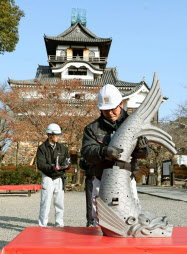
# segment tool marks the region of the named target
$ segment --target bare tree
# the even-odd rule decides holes
[[[0,167],[1,169],[1,164],[6,151],[10,142],[11,142],[12,138],[12,127],[13,121],[12,123],[13,115],[8,106],[2,100],[0,103]],[[0,94],[5,93],[7,92],[7,88],[6,84],[0,86]]]
[[[162,118],[161,124],[162,128],[169,133],[172,137],[174,143],[175,143],[178,154],[180,154],[187,155],[187,101],[184,102],[186,103],[178,105],[177,109],[173,112],[173,114],[166,119],[164,121]]]
[[[45,134],[47,125],[53,122],[58,124],[61,126],[63,134],[63,142],[67,144],[69,151],[74,150],[78,151],[81,147],[82,141],[83,130],[86,125],[93,120],[96,119],[99,114],[96,105],[96,96],[101,86],[87,87],[83,86],[81,80],[71,80],[58,83],[53,85],[46,83],[45,84],[37,83],[37,86],[25,86],[24,84],[21,86],[12,88],[12,90],[0,94],[0,99],[13,113],[14,120],[12,125],[13,141],[19,142],[20,141],[42,141],[46,138]]]
[[[172,139],[175,144],[176,148],[178,154],[186,155],[187,153],[187,100],[184,104],[178,105],[177,109],[174,111],[172,115],[160,120],[159,124],[158,122],[159,127],[168,133],[172,136]],[[154,164],[156,168],[157,178],[157,185],[161,185],[161,172],[162,162],[165,160],[172,160],[173,163],[173,155],[166,150],[166,148],[156,144],[152,144],[152,150],[148,157],[146,161],[148,165],[153,164]]]

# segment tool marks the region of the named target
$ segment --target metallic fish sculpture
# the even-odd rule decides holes
[[[104,235],[118,237],[170,237],[172,234],[173,226],[168,223],[167,217],[155,217],[146,211],[142,211],[137,196],[137,190],[135,185],[133,188],[133,182],[131,179],[131,172],[125,169],[122,169],[117,166],[113,166],[113,168],[105,169],[102,176],[99,196],[96,200],[97,204],[97,217]],[[175,145],[172,141],[171,136],[159,128],[151,125],[150,123],[153,117],[158,110],[163,98],[161,94],[160,84],[157,73],[154,73],[153,84],[147,96],[139,108],[136,109],[124,122],[112,137],[111,141],[109,145],[124,149],[122,155],[121,153],[120,161],[127,162],[131,162],[131,155],[137,143],[137,138],[140,136],[146,136],[149,141],[157,143],[167,148],[172,154],[176,154]]]

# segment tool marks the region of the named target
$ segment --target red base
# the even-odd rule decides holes
[[[4,185],[0,186],[0,191],[4,191],[15,190],[32,190],[37,191],[35,190],[41,189],[41,185],[36,185],[32,184],[34,185]]]
[[[119,238],[102,236],[101,228],[80,228],[66,227],[62,228],[48,227],[44,228],[40,227],[28,227],[19,234],[16,238],[3,248],[0,254],[32,254],[30,253],[39,254],[97,254],[126,254],[124,253],[133,254],[131,253],[140,254],[150,253],[153,254],[171,254],[175,253],[180,254],[187,254],[187,227],[174,227],[172,238]]]

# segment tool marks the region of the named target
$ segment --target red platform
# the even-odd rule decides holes
[[[95,228],[67,227],[62,228],[48,227],[44,228],[40,227],[28,227],[19,234],[16,238],[3,248],[0,254],[71,254],[133,254],[131,253],[140,254],[175,254],[173,253],[182,254],[187,254],[187,227],[174,227],[172,238],[118,238],[102,236],[102,233],[99,227]]]
[[[41,189],[41,185],[37,185],[33,184],[34,185],[1,185],[0,187],[0,191],[20,191],[25,190],[23,191],[28,191],[28,195],[30,198],[31,194],[32,189],[34,191],[36,191],[40,189]]]
[[[4,191],[15,190],[32,190],[37,191],[35,190],[41,189],[41,185],[37,185],[33,184],[34,185],[1,185],[0,187],[0,191]]]

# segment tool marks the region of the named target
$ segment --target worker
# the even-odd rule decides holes
[[[70,156],[66,147],[58,142],[59,140],[59,136],[62,135],[60,126],[52,122],[47,128],[46,132],[48,137],[47,140],[40,145],[37,150],[37,165],[38,169],[42,172],[42,182],[40,210],[39,219],[39,226],[46,227],[48,223],[48,217],[50,210],[51,200],[54,195],[55,219],[55,225],[59,227],[63,227],[64,225],[63,217],[64,211],[64,186],[66,177],[64,171],[69,169],[71,165],[70,160]]]
[[[96,202],[95,199],[98,196],[99,192],[100,183],[102,175],[104,169],[111,168],[115,165],[119,166],[122,168],[126,168],[127,164],[123,167],[123,162],[119,162],[118,160],[123,150],[109,145],[112,136],[115,132],[125,120],[128,116],[127,112],[123,109],[123,105],[122,96],[119,90],[113,85],[107,84],[101,88],[98,94],[97,103],[99,110],[100,108],[101,113],[100,117],[86,126],[84,130],[82,144],[81,155],[86,161],[89,165],[89,169],[95,177],[93,181],[92,202],[92,212],[94,220],[94,226],[97,226]],[[138,166],[137,159],[145,159],[149,152],[148,146],[148,142],[146,138],[141,136],[138,140],[136,147],[132,154],[132,160],[127,169],[133,172],[138,172]],[[138,203],[138,200],[135,180],[132,173],[132,184]]]

